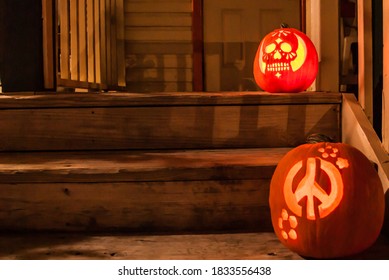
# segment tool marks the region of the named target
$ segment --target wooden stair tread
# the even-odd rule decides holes
[[[179,92],[149,93],[145,94],[139,93],[120,93],[64,94],[42,93],[21,93],[17,95],[0,95],[0,109],[21,108],[19,109],[34,108],[68,108],[105,107],[151,106],[169,106],[192,105],[258,105],[281,104],[331,104],[336,103],[340,104],[342,96],[338,93],[318,92],[286,93],[275,93],[257,92]]]
[[[292,148],[260,148],[256,149],[239,149],[168,151],[101,151],[79,152],[48,152],[0,153],[0,179],[2,183],[43,182],[117,182],[140,181],[165,181],[206,180],[251,179],[270,178],[278,161]]]
[[[298,255],[290,251],[281,244],[274,233],[267,232],[265,233],[218,234],[159,235],[131,235],[93,236],[54,234],[48,235],[41,234],[37,235],[12,235],[0,236],[0,247],[5,248],[0,251],[0,259],[103,259],[154,260],[170,259],[174,260],[209,259],[302,259]]]
[[[282,245],[273,232],[254,233],[193,234],[169,235],[127,235],[123,234],[111,235],[33,234],[24,234],[0,235],[0,259],[7,260],[19,259],[50,260],[79,260],[83,259],[100,260],[251,260],[295,260],[303,258]],[[388,237],[381,235],[373,246],[361,253],[346,259],[389,259],[389,241]]]

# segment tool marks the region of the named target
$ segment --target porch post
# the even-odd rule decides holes
[[[383,94],[382,99],[383,97],[382,104],[383,102],[382,111],[382,123],[383,121],[382,127],[383,145],[387,152],[389,152],[389,1],[383,1],[383,49],[384,47],[383,54]]]

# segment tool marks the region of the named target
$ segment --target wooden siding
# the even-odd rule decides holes
[[[192,0],[163,0],[153,1],[125,0],[124,4],[125,14],[125,40],[126,74],[127,90],[134,92],[155,92],[178,91],[192,91],[193,87],[192,36]]]

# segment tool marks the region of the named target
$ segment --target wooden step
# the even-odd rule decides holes
[[[40,152],[0,153],[0,230],[7,231],[38,230],[61,231],[120,231],[145,232],[231,230],[271,230],[271,225],[268,204],[269,183],[277,163],[290,148],[264,148],[260,149],[149,151]]]
[[[61,94],[0,96],[0,128],[1,134],[0,151],[44,151],[69,150],[190,149],[292,147],[303,143],[308,135],[314,133],[322,133],[340,141],[340,115],[341,93],[319,93],[273,94],[258,92],[200,93],[166,93],[144,94],[125,93],[89,94]]]
[[[274,233],[266,232],[258,232],[256,233],[201,234],[161,235],[127,235],[123,234],[109,235],[51,234],[24,234],[0,235],[0,259],[5,260],[122,260],[302,260],[302,257],[283,246]],[[348,257],[345,259],[378,260],[389,260],[389,237],[381,235],[372,247],[356,255]]]

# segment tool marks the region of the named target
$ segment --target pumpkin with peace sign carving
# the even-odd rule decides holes
[[[363,251],[372,245],[378,237],[383,224],[385,203],[383,187],[376,170],[364,154],[352,146],[342,143],[320,142],[322,143],[305,144],[293,149],[283,157],[277,166],[271,181],[269,201],[273,228],[280,241],[288,248],[304,257],[323,258],[336,258],[349,256]]]

